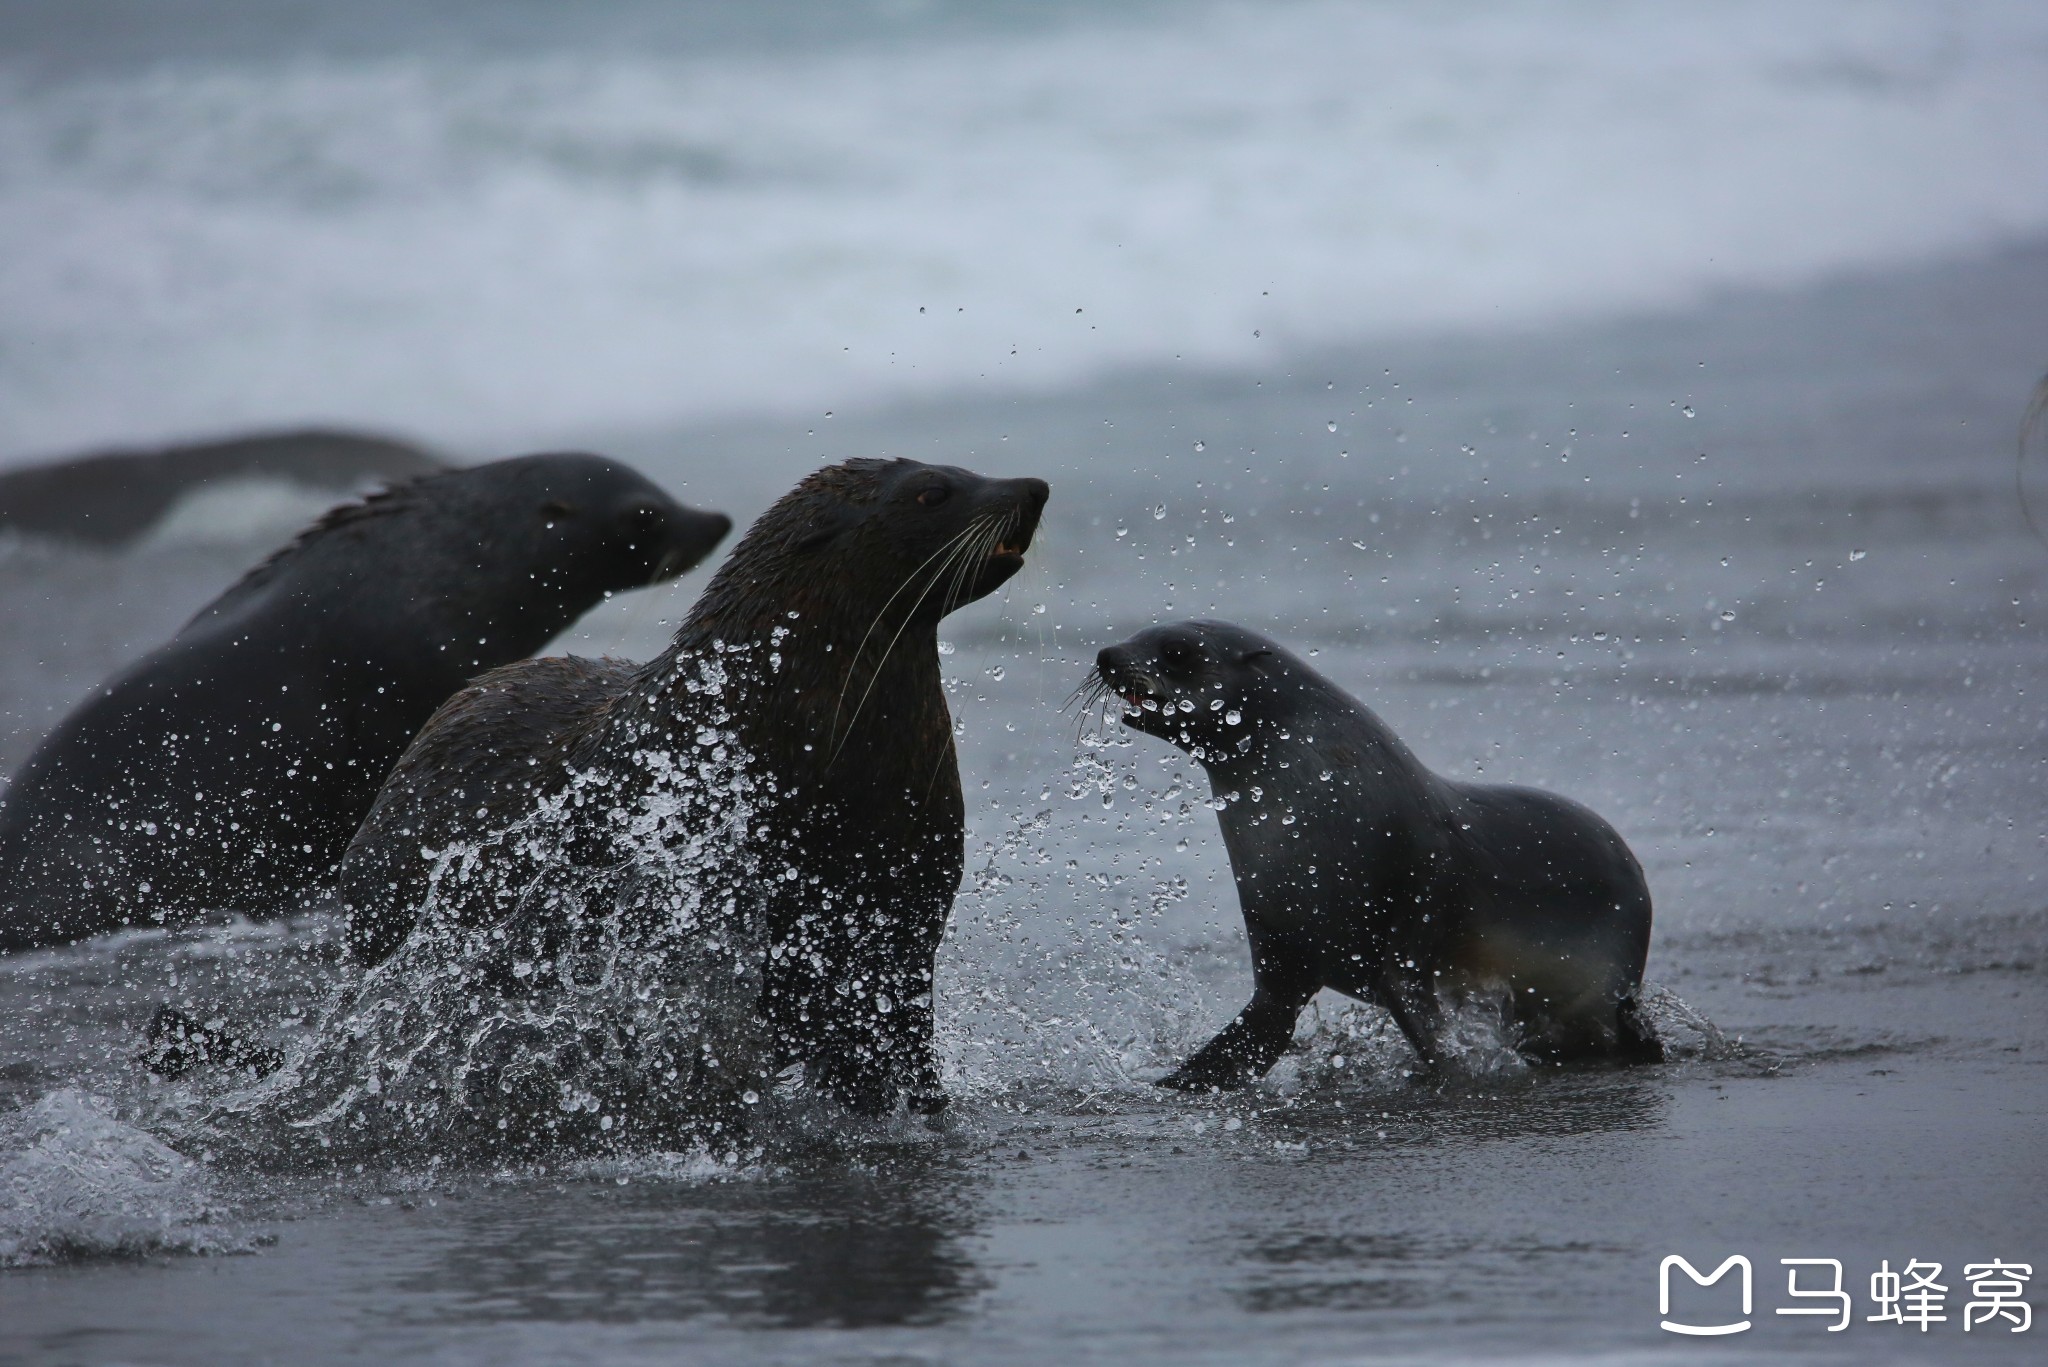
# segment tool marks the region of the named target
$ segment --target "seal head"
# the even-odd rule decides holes
[[[1104,689],[1123,702],[1122,722],[1130,728],[1172,743],[1200,761],[1224,763],[1247,755],[1262,734],[1297,713],[1308,696],[1328,690],[1327,682],[1277,643],[1228,622],[1193,621],[1156,626],[1097,654],[1097,677]]]

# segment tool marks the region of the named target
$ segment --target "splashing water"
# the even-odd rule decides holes
[[[812,1093],[799,1066],[784,1067],[759,1005],[770,946],[758,909],[742,892],[792,873],[750,839],[777,791],[715,708],[690,747],[644,748],[628,777],[585,772],[523,819],[481,840],[440,850],[416,932],[389,960],[341,982],[281,1071],[255,1085],[201,1095],[175,1091],[150,1120],[176,1148],[286,1169],[362,1162],[429,1174],[452,1162],[549,1157],[704,1179],[745,1173],[787,1146],[910,1136],[901,1124],[862,1125]],[[1114,731],[1085,736],[1051,807],[1017,810],[975,851],[935,988],[944,1083],[956,1101],[1031,1108],[1105,1095],[1136,1096],[1206,1039],[1235,1006],[1244,967],[1235,937],[1188,939],[1176,920],[1192,910],[1187,860],[1148,853],[1213,822],[1195,769],[1166,756],[1163,782],[1141,782],[1146,755]],[[1282,1095],[1358,1084],[1397,1085],[1415,1072],[1414,1053],[1381,1010],[1324,998],[1262,1090]],[[1445,1052],[1453,1071],[1481,1078],[1525,1070],[1497,1001],[1452,1008]],[[1646,983],[1643,1009],[1678,1057],[1724,1058],[1734,1051],[1712,1024],[1663,988]],[[489,879],[510,913],[488,926],[464,925],[444,908],[473,901],[476,881]],[[190,1176],[189,1161],[139,1131],[126,1131],[173,1183]],[[164,1205],[169,1229],[211,1218],[202,1183],[187,1205]],[[8,1144],[14,1166],[48,1162],[33,1138]],[[698,686],[714,696],[723,684],[715,657]]]
[[[1668,1061],[1695,1060],[1707,1062],[1726,1062],[1743,1058],[1749,1054],[1739,1039],[1731,1039],[1712,1021],[1661,984],[1645,979],[1639,998],[1641,1014],[1664,1047]]]
[[[740,747],[727,715],[717,712],[697,731],[694,755],[649,748],[635,753],[631,788],[601,771],[580,772],[527,816],[483,840],[439,851],[416,931],[391,957],[341,986],[313,1037],[276,1075],[217,1102],[200,1123],[273,1161],[371,1152],[397,1161],[634,1148],[702,1149],[728,1158],[752,1150],[750,1112],[772,1093],[794,1089],[802,1069],[778,1070],[772,1033],[758,1012],[768,940],[758,908],[736,891],[795,874],[764,861],[750,836],[775,785]],[[481,882],[510,912],[490,926],[463,925],[448,908],[472,897]],[[701,662],[700,690],[715,695],[723,677],[714,659]]]
[[[94,1258],[131,1258],[166,1253],[224,1253],[250,1251],[259,1241],[255,1235],[226,1223],[206,1169],[153,1136],[116,1118],[106,1099],[65,1087],[10,1115],[0,1118],[0,1268],[54,1264]]]
[[[1134,1092],[1149,1086],[1148,1071],[1168,1069],[1213,1026],[1220,1005],[1187,955],[1169,955],[1155,944],[1169,916],[1191,896],[1185,874],[1165,871],[1162,860],[1141,857],[1137,874],[1089,865],[1053,852],[1076,850],[1088,822],[1106,822],[1119,839],[1134,828],[1190,822],[1206,815],[1177,770],[1165,793],[1117,804],[1140,789],[1133,746],[1120,734],[1088,734],[1061,784],[1070,807],[1015,813],[1006,827],[981,846],[956,907],[952,951],[942,957],[937,998],[948,1088],[972,1097],[1041,1086],[1065,1093]]]

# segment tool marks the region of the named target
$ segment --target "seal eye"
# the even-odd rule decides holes
[[[556,498],[550,498],[541,505],[542,515],[550,519],[566,518],[574,515],[577,510],[572,504]]]
[[[931,485],[916,495],[916,502],[922,507],[934,507],[946,502],[952,490],[944,485]]]

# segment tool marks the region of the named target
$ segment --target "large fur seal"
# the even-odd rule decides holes
[[[1651,901],[1641,867],[1614,828],[1585,807],[1539,789],[1455,782],[1430,772],[1375,714],[1279,645],[1242,627],[1213,622],[1185,622],[1153,628],[1098,654],[1096,681],[1125,702],[1124,724],[1177,745],[1204,765],[1214,790],[1252,952],[1255,994],[1245,1010],[1161,1084],[1182,1089],[1232,1088],[1264,1075],[1288,1047],[1299,1010],[1324,986],[1384,1007],[1430,1068],[1438,1065],[1445,1003],[1505,991],[1505,1012],[1522,1053],[1537,1059],[1657,1060],[1662,1051],[1636,1009],[1651,928]]]
[[[167,643],[97,691],[44,740],[0,800],[0,950],[22,950],[208,910],[279,913],[331,871],[404,744],[442,701],[478,672],[530,653],[609,593],[676,575],[708,555],[731,526],[726,516],[684,508],[632,470],[596,455],[550,453],[435,474],[331,511],[203,609]]]
[[[1019,570],[1049,490],[1039,479],[1000,480],[909,461],[854,460],[813,473],[756,521],[702,595],[666,653],[642,666],[559,657],[500,668],[448,702],[407,749],[347,853],[338,876],[352,954],[367,966],[406,948],[432,957],[465,934],[507,945],[511,968],[480,983],[510,996],[573,977],[580,944],[650,945],[661,936],[714,934],[665,910],[646,869],[661,857],[692,857],[691,903],[726,912],[759,947],[756,1016],[769,1024],[780,1065],[802,1064],[808,1081],[860,1113],[943,1106],[931,1041],[934,959],[964,867],[964,805],[935,635],[942,616],[993,591]]]

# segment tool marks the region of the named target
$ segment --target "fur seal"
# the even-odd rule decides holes
[[[1651,930],[1651,899],[1640,865],[1611,825],[1579,803],[1537,789],[1457,782],[1432,773],[1373,712],[1273,641],[1230,623],[1186,622],[1152,628],[1100,652],[1092,685],[1123,700],[1125,725],[1176,745],[1202,763],[1210,778],[1251,944],[1253,1000],[1230,1024],[1160,1084],[1181,1089],[1231,1088],[1263,1076],[1287,1049],[1299,1010],[1325,986],[1386,1009],[1429,1068],[1439,1064],[1445,1003],[1503,991],[1506,1018],[1524,1055],[1544,1061],[1597,1058],[1653,1062],[1663,1054],[1636,1007]]]
[[[415,477],[445,468],[443,460],[413,445],[370,435],[313,428],[256,434],[147,450],[104,451],[0,473],[0,529],[114,547],[134,540],[155,525],[178,500],[204,487],[240,479],[277,480],[345,497],[381,482]]]
[[[167,643],[98,690],[44,740],[0,799],[0,951],[22,950],[213,909],[278,914],[331,871],[404,744],[442,701],[478,672],[532,652],[609,593],[670,577],[702,560],[731,527],[725,515],[687,509],[629,468],[592,454],[544,454],[433,474],[332,510],[204,608]]]
[[[410,951],[440,954],[441,936],[470,934],[509,946],[518,966],[485,981],[508,996],[572,979],[579,945],[601,941],[629,954],[674,934],[709,940],[714,933],[661,912],[643,871],[666,852],[711,850],[687,881],[698,905],[736,908],[761,983],[751,1016],[768,1024],[779,1066],[802,1064],[808,1082],[861,1114],[944,1106],[932,1048],[934,960],[964,867],[964,802],[936,643],[941,618],[1003,585],[1021,566],[1049,491],[1040,479],[989,479],[958,468],[862,458],[811,474],[751,526],[662,655],[643,665],[561,658],[526,661],[493,672],[448,701],[401,758],[343,860],[338,881],[353,957],[374,966],[420,935]],[[705,766],[744,777],[744,799],[719,786],[690,788]],[[466,845],[476,853],[456,876],[439,854]],[[525,834],[544,816],[557,822],[545,840]],[[735,830],[731,808],[753,804]]]

